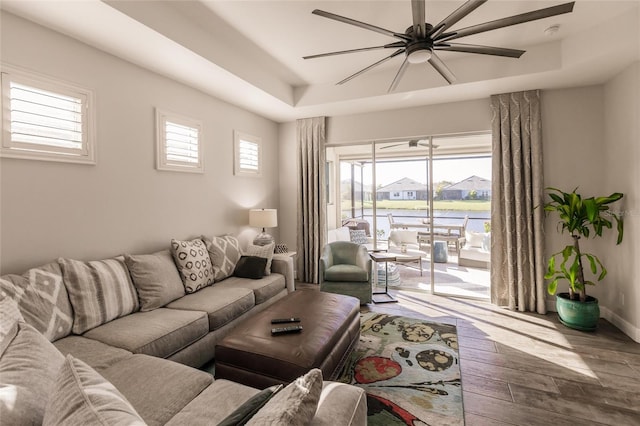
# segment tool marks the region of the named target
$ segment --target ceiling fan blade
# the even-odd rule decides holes
[[[388,94],[389,93],[395,90],[406,70],[409,64],[408,59],[406,56],[395,77],[390,86],[388,90]]]
[[[446,29],[451,27],[455,24],[487,1],[488,0],[469,0],[463,4],[463,5],[453,12],[434,27],[428,35],[433,38],[437,36],[442,33]]]
[[[396,33],[392,31],[376,26],[359,21],[346,17],[321,10],[316,9],[311,12],[314,14],[341,22],[345,23],[376,32],[389,36],[398,38],[409,41],[410,37],[404,34]]]
[[[448,33],[443,33],[436,37],[437,41],[451,40],[475,34],[510,26],[528,22],[562,14],[572,12],[575,2],[571,2],[551,7],[521,14],[484,23],[468,27]]]
[[[302,59],[311,59],[330,56],[337,55],[352,53],[367,51],[374,50],[389,48],[401,48],[405,46],[405,42],[396,42],[388,44],[381,46],[377,46],[361,48],[332,52],[306,56]]]
[[[395,147],[404,145],[404,143],[401,143],[399,144],[390,145],[386,146],[380,147],[380,149],[386,149]]]
[[[419,39],[424,37],[426,35],[425,26],[425,0],[412,0],[411,2],[413,21],[414,36]]]
[[[406,49],[403,48],[396,51],[389,56],[382,59],[372,64],[353,74],[337,83],[339,85],[343,84],[358,76],[371,69],[387,61],[400,54],[404,53]]]
[[[429,60],[429,63],[451,84],[456,81],[456,77],[440,58],[434,52]]]
[[[434,45],[434,49],[437,50],[472,53],[491,55],[515,58],[519,58],[526,51],[521,50],[488,46],[453,43],[444,43],[439,45],[438,44]]]

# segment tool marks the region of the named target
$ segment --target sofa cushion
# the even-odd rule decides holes
[[[272,425],[307,426],[312,420],[317,409],[323,386],[323,379],[321,369],[313,369],[303,376],[297,379],[279,392],[247,422],[247,425]]]
[[[227,234],[226,236],[214,237],[210,239],[204,236],[202,237],[205,243],[215,270],[215,280],[220,281],[232,275],[236,265],[241,256],[241,252],[238,239]]]
[[[0,417],[2,424],[13,425],[27,425],[42,424],[46,405],[54,385],[58,370],[64,361],[64,357],[45,337],[29,324],[19,321],[15,329],[15,334],[7,346],[0,359],[0,376],[2,383],[0,390]]]
[[[203,426],[216,425],[238,408],[239,405],[258,394],[260,390],[234,382],[222,379],[217,379],[174,417],[167,424],[167,426],[181,426],[185,425],[194,426]],[[210,402],[215,400],[215,405]]]
[[[345,281],[364,282],[368,281],[368,272],[364,269],[356,265],[342,264],[334,265],[328,268],[324,272],[324,279],[327,281],[335,281],[333,282]]]
[[[137,255],[125,255],[125,262],[128,268],[137,291],[140,302],[140,311],[147,311],[159,308],[180,297],[184,296],[185,292],[185,288],[171,253],[168,249],[153,254]]]
[[[84,262],[76,260],[60,258],[59,262],[63,273],[65,283],[74,312],[73,333],[79,334],[112,320],[139,310],[138,298],[123,257],[118,257],[104,260]]]
[[[53,262],[30,270],[21,275],[6,275],[0,278],[0,297],[6,295],[16,300],[25,321],[42,333],[48,340],[53,341],[70,334],[72,330],[73,314],[67,291],[64,284],[61,269],[57,262]]]
[[[271,265],[273,257],[275,244],[271,243],[263,246],[251,245],[250,244],[244,252],[245,255],[261,257],[267,259],[267,262],[265,268],[265,275],[271,275]]]
[[[171,239],[171,251],[183,282],[186,293],[192,293],[212,284],[214,281],[214,270],[204,242],[200,239],[196,239],[189,241],[182,241]]]
[[[215,287],[222,289],[243,288],[250,289],[255,294],[255,304],[258,305],[268,300],[279,293],[284,289],[286,289],[286,281],[283,275],[277,274],[272,274],[257,280],[251,280],[235,277],[231,277],[215,285]]]
[[[223,326],[237,318],[255,306],[255,298],[252,290],[244,287],[233,287],[229,288],[221,285],[234,278],[232,277],[221,283],[216,283],[214,286],[206,288],[193,295],[187,295],[167,305],[167,308],[189,311],[206,312],[208,316],[208,328],[211,332]],[[237,278],[245,282],[254,282],[254,280],[241,279]]]
[[[234,276],[241,278],[256,279],[260,279],[265,276],[265,268],[267,263],[267,259],[261,257],[255,256],[242,256],[238,262],[234,271]]]
[[[102,376],[113,384],[132,405],[148,425],[164,425],[213,382],[211,374],[174,362],[144,355],[134,355],[127,359],[119,362],[101,372]],[[207,403],[214,411],[223,399],[230,397],[222,394],[216,399],[208,399]],[[191,425],[194,423],[183,423]]]
[[[138,312],[118,319],[88,331],[84,336],[88,338],[97,340],[106,344],[127,350],[131,352],[145,354],[163,358],[169,357],[189,345],[198,340],[208,333],[209,325],[205,312],[160,308],[153,311],[145,312]]]
[[[46,408],[43,424],[44,426],[69,425],[119,425],[141,426],[145,424],[136,411],[121,393],[98,373],[85,363],[68,355],[57,376],[54,388]]]
[[[100,370],[108,367],[119,361],[132,356],[131,352],[126,350],[105,344],[96,340],[87,338],[82,336],[71,335],[53,342],[54,346],[64,355],[72,355],[73,357],[81,360],[96,370]]]

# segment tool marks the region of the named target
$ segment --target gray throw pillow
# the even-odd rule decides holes
[[[146,424],[136,411],[121,393],[108,381],[84,362],[68,354],[58,374],[44,414],[43,426],[68,425],[116,425],[141,426]]]
[[[64,361],[64,356],[45,337],[29,324],[22,322],[17,322],[17,331],[7,346],[0,360],[0,376],[3,390],[0,394],[0,423],[8,425],[42,425],[46,405],[54,387],[55,379],[60,368]]]
[[[164,306],[172,301],[177,299],[185,295],[185,288],[170,251],[165,250],[153,254],[137,255],[125,255],[125,262],[128,268],[137,291],[140,302],[141,311],[150,311]]]
[[[247,422],[247,425],[272,425],[305,426],[310,424],[316,412],[323,386],[323,379],[321,370],[317,369],[313,369],[303,376],[297,379],[279,392]]]

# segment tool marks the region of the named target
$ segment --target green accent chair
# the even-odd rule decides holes
[[[326,292],[347,295],[358,298],[361,304],[372,303],[372,261],[365,246],[347,241],[335,241],[324,246],[323,253],[320,259],[320,290]]]

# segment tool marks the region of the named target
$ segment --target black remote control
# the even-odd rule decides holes
[[[292,326],[273,328],[271,330],[271,334],[279,334],[294,333],[302,331],[303,327],[300,325],[292,325]]]
[[[292,318],[282,318],[272,319],[271,322],[273,324],[285,323],[294,322],[300,322],[300,318],[294,317],[290,317]]]

